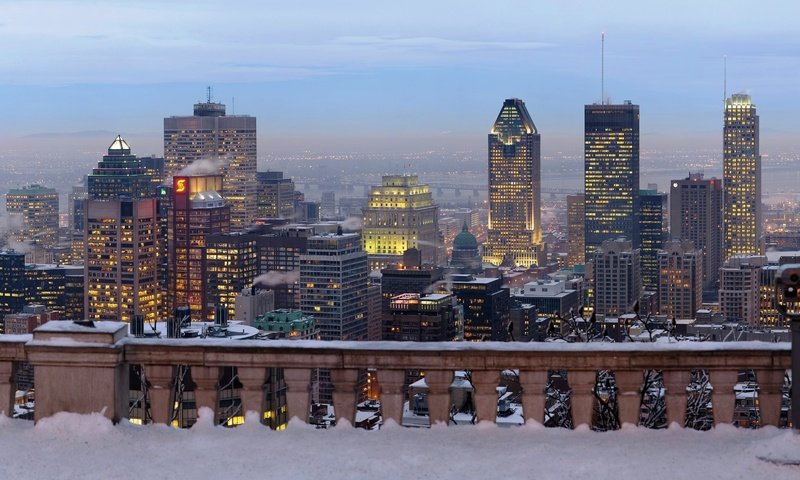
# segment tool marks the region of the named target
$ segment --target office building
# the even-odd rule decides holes
[[[657,258],[659,279],[658,284],[659,306],[659,313],[671,318],[686,319],[692,319],[700,308],[702,303],[702,252],[696,249],[692,241],[670,241],[665,243],[663,249],[658,252]]]
[[[584,194],[580,193],[581,194],[567,195],[566,199],[567,205],[567,232],[568,250],[567,265],[570,266],[585,264],[585,198]]]
[[[306,253],[300,256],[300,304],[303,314],[313,316],[319,327],[321,340],[366,340],[368,335],[367,309],[368,265],[367,254],[362,251],[360,234],[352,233],[318,235],[309,237]]]
[[[59,217],[59,196],[55,189],[44,187],[40,185],[31,185],[16,189],[11,189],[6,196],[6,211],[8,215],[9,231],[18,242],[28,242],[46,247],[51,247],[55,245],[58,239]]]
[[[440,242],[438,226],[438,206],[434,203],[428,185],[420,184],[417,175],[388,175],[382,177],[382,185],[373,186],[368,197],[368,205],[363,210],[362,242],[364,251],[369,255],[370,270],[385,268],[389,263],[399,262],[404,252],[411,247],[421,251],[422,263],[435,265],[439,263],[438,253]]]
[[[290,178],[284,178],[282,172],[274,171],[268,171],[264,172],[257,172],[256,176],[257,180],[257,218],[285,218],[289,219],[294,217],[294,206],[295,184]]]
[[[249,233],[237,232],[211,234],[206,236],[206,248],[205,252],[208,294],[207,301],[214,306],[222,306],[226,308],[230,319],[247,320],[239,315],[243,310],[236,308],[239,304],[238,298],[244,290],[252,297],[257,297],[252,291],[251,287],[258,274],[258,259],[257,236]],[[261,309],[258,314],[274,309],[274,293],[269,291],[270,303],[266,310]],[[253,313],[255,305],[246,311]],[[243,303],[242,309],[251,303]]]
[[[488,137],[489,175],[489,214],[488,239],[484,246],[484,261],[499,266],[505,262],[522,267],[539,266],[543,260],[543,252],[541,221],[541,172],[540,135],[523,101],[519,99],[506,99]]]
[[[585,106],[585,128],[584,151],[585,247],[586,259],[592,258],[592,254],[605,240],[623,237],[630,241],[633,249],[640,246],[639,226],[639,106],[627,101],[622,105],[596,104]]]
[[[452,293],[463,310],[464,332],[464,341],[505,341],[507,336],[507,329],[509,318],[510,303],[509,290],[502,287],[502,278],[483,278],[470,275],[452,275],[449,279]]]
[[[48,309],[43,305],[30,304],[24,306],[20,313],[10,314],[5,315],[2,319],[3,334],[32,334],[34,329],[52,320],[61,320],[60,313]]]
[[[141,157],[140,155],[139,159],[148,176],[150,177],[151,184],[154,192],[160,187],[168,180],[165,176],[165,161],[163,157],[147,156]]]
[[[666,234],[664,230],[664,223],[667,216],[667,194],[658,192],[654,190],[640,190],[640,205],[639,222],[640,240],[641,274],[643,289],[652,292],[657,292],[659,279],[658,252],[663,246]]]
[[[383,327],[383,340],[428,342],[435,341],[452,341],[456,339],[458,318],[454,296],[447,294],[427,294],[408,293],[398,295],[391,299],[388,311],[384,316]]]
[[[726,100],[725,106],[723,140],[723,178],[724,188],[723,211],[723,259],[726,260],[736,255],[758,255],[761,251],[762,232],[761,193],[761,159],[759,151],[759,117],[749,95],[743,94],[735,94]]]
[[[726,322],[733,322],[745,325],[755,326],[759,324],[760,316],[760,283],[761,271],[767,264],[767,258],[763,256],[753,256],[739,255],[729,258],[720,270],[720,278],[719,301],[721,312]]]
[[[230,228],[230,209],[223,198],[223,179],[221,175],[200,175],[196,176],[173,176],[172,204],[169,228],[169,276],[170,286],[168,306],[170,312],[179,307],[189,306],[193,321],[204,321],[214,317],[214,306],[209,304],[209,276],[207,258],[207,239],[209,235],[228,232]],[[233,293],[240,290],[234,288]]]
[[[19,312],[26,303],[26,286],[24,278],[25,264],[25,254],[12,250],[0,251],[0,315]]]
[[[336,199],[335,192],[331,191],[322,192],[320,204],[320,216],[326,219],[333,218],[337,215],[336,206]]]
[[[307,252],[308,239],[315,234],[314,228],[306,226],[291,226],[270,234],[257,236],[258,262],[258,268],[259,276],[255,284],[261,288],[269,288],[275,292],[275,305],[277,309],[296,309],[300,308],[299,278],[300,262],[301,256]]]
[[[255,326],[254,323],[258,317],[274,310],[274,292],[270,290],[264,290],[253,287],[244,288],[235,296],[234,305],[234,316],[231,317],[246,324]]]
[[[719,276],[719,269],[722,264],[722,180],[715,178],[705,179],[702,173],[690,173],[689,177],[681,180],[672,180],[670,194],[670,235],[672,240],[691,241],[703,255],[703,288],[709,290],[717,287]]]
[[[553,319],[560,318],[568,318],[571,310],[577,312],[582,300],[577,290],[570,288],[565,280],[545,280],[541,279],[527,283],[520,288],[511,289],[511,299],[514,306],[520,307],[527,305],[535,307],[536,313],[540,317]]]
[[[151,198],[155,196],[155,190],[150,175],[137,157],[131,153],[131,148],[123,138],[118,135],[109,147],[106,154],[88,177],[87,184],[88,198],[93,200],[136,199]]]
[[[618,316],[632,312],[633,305],[642,298],[641,268],[640,253],[639,249],[634,249],[630,240],[618,239],[616,240],[605,240],[598,249],[594,251],[593,255],[595,282],[595,312],[607,316]]]
[[[183,174],[222,174],[224,181],[225,200],[230,208],[231,227],[236,230],[246,227],[257,217],[257,205],[256,162],[257,156],[256,117],[244,115],[226,115],[225,104],[211,102],[210,94],[206,102],[195,104],[193,116],[172,116],[164,119],[164,143],[165,173],[167,177]],[[194,168],[181,172],[192,164]]]

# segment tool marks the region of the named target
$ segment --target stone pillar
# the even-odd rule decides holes
[[[475,403],[477,417],[478,421],[485,421],[496,422],[496,417],[498,397],[496,388],[499,382],[499,372],[495,370],[483,370],[481,371],[473,370],[471,374]]]
[[[173,411],[173,403],[174,367],[170,365],[142,365],[146,379],[149,384],[148,395],[150,406],[150,413],[153,423],[160,424],[169,424]]]
[[[310,390],[311,370],[306,368],[284,368],[284,378],[287,388],[286,398],[287,404],[287,419],[297,418],[304,423],[308,423],[310,411]]]
[[[427,396],[430,422],[432,426],[438,423],[446,425],[449,423],[449,418],[451,403],[450,386],[453,380],[453,370],[426,370],[425,377],[426,384],[428,387],[428,394]]]
[[[331,377],[333,385],[333,399],[336,418],[338,424],[340,420],[346,420],[352,425],[354,422],[356,403],[357,384],[359,371],[358,369],[342,368],[331,368]]]
[[[402,419],[404,400],[403,389],[405,385],[406,370],[396,370],[382,369],[378,371],[378,380],[380,387],[380,395],[382,415],[384,419],[393,419],[398,425],[402,425]]]
[[[638,425],[641,413],[641,391],[643,376],[643,372],[639,370],[614,370],[616,384],[618,389],[617,396],[620,424],[627,424]]]
[[[258,416],[259,422],[263,424],[265,397],[265,387],[267,368],[243,367],[238,367],[237,372],[239,381],[242,385],[240,392],[242,406],[241,411],[245,417],[248,411],[254,411]]]
[[[0,363],[0,403],[0,411],[7,416],[13,416],[16,390],[15,377],[16,367],[14,361],[4,361]]]
[[[89,325],[82,325],[69,321],[52,321],[35,329],[32,340],[25,345],[29,362],[33,365],[36,396],[35,421],[61,412],[68,412],[85,414],[99,412],[115,422],[128,416],[129,404],[129,368],[124,362],[122,339],[127,336],[128,324],[121,322],[96,321]]]
[[[738,379],[738,370],[732,370],[710,369],[710,380],[713,387],[712,400],[714,419],[715,426],[722,424],[732,424],[735,401],[735,394],[733,388]]]
[[[583,424],[591,427],[595,400],[593,393],[596,382],[596,370],[569,370],[567,378],[571,392],[571,409],[573,421],[573,428]]]
[[[784,382],[784,369],[762,369],[756,370],[756,377],[759,387],[758,396],[760,412],[761,425],[768,425],[779,426],[780,413],[782,398],[782,389]]]
[[[520,380],[523,390],[522,400],[523,402],[523,412],[526,422],[532,420],[542,424],[544,423],[545,391],[548,379],[548,374],[547,370],[540,370],[536,371],[520,371]]]
[[[666,392],[666,408],[667,420],[668,426],[675,422],[681,427],[685,427],[687,403],[687,394],[686,389],[690,381],[691,376],[689,371],[685,370],[667,370],[663,372],[663,379]]]
[[[191,377],[196,386],[195,393],[196,404],[199,414],[199,409],[203,407],[208,407],[214,412],[213,419],[214,426],[219,422],[218,409],[219,368],[215,367],[191,366]]]

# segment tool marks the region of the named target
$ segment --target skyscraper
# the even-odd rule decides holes
[[[150,177],[124,140],[118,135],[97,167],[88,178],[88,199],[85,205],[85,240],[83,248],[85,287],[84,310],[86,318],[93,320],[104,320],[131,321],[134,315],[141,314],[148,321],[156,321],[158,314],[157,239],[158,232],[157,205]]]
[[[276,171],[257,172],[257,218],[292,218],[294,215],[294,205],[295,183],[289,178],[284,178],[283,173]]]
[[[725,107],[723,138],[723,171],[724,191],[723,214],[724,238],[723,259],[726,260],[735,255],[758,254],[761,250],[760,245],[762,233],[761,196],[761,159],[759,151],[759,117],[749,95],[745,94],[735,94],[726,100]]]
[[[209,277],[206,254],[207,236],[214,234],[228,232],[230,228],[230,210],[221,195],[223,180],[221,175],[201,175],[196,176],[173,176],[173,195],[169,232],[169,279],[171,286],[169,294],[169,309],[185,306],[190,307],[192,319],[204,321],[214,317],[214,308],[208,303]]]
[[[636,302],[640,300],[642,293],[640,255],[639,249],[632,248],[632,243],[628,240],[619,239],[604,241],[598,249],[593,253],[595,282],[595,311],[606,316],[616,316],[629,313]]]
[[[639,225],[641,245],[640,250],[641,255],[642,283],[644,290],[654,292],[658,290],[659,275],[658,258],[658,252],[662,247],[665,239],[664,224],[667,207],[667,195],[653,190],[640,190],[640,206]]]
[[[696,311],[700,308],[702,301],[702,251],[696,250],[692,241],[671,241],[665,243],[663,249],[658,252],[659,283],[658,285],[660,313],[673,318],[688,319],[694,318]]]
[[[497,265],[510,261],[516,266],[528,267],[540,265],[544,252],[542,241],[541,216],[541,175],[540,136],[522,100],[513,98],[505,101],[488,137],[489,187],[489,220],[488,239],[484,246],[484,261]]]
[[[685,180],[672,180],[670,194],[670,234],[672,240],[690,241],[703,253],[703,289],[714,289],[719,278],[719,269],[722,265],[721,251],[722,247],[722,181],[716,178],[704,179],[702,173],[691,173]]]
[[[753,255],[749,256],[743,255],[732,257],[725,262],[720,270],[720,281],[719,300],[721,312],[726,322],[732,322],[754,326],[758,325],[760,318],[760,278],[762,269],[767,263],[766,257]]]
[[[6,206],[9,222],[13,224],[9,229],[18,241],[26,241],[45,246],[53,246],[58,239],[59,217],[59,198],[56,190],[38,185],[32,185],[21,188],[10,190],[6,197]]]
[[[585,246],[587,259],[606,239],[615,239],[621,236],[631,241],[634,249],[640,245],[639,227],[639,107],[627,101],[619,105],[597,104],[585,105],[585,141],[584,145],[585,167]]]
[[[584,194],[581,193],[567,196],[568,238],[568,265],[572,266],[585,263],[585,198]]]
[[[428,185],[420,184],[417,175],[387,175],[382,177],[382,185],[373,186],[368,197],[368,205],[363,211],[362,241],[364,250],[369,256],[371,270],[383,268],[389,263],[402,261],[403,253],[410,248],[417,248],[422,253],[422,262],[435,265],[441,260],[437,256],[440,243],[438,224],[438,206],[434,203]]]
[[[300,304],[302,312],[315,318],[320,329],[320,339],[325,340],[366,340],[368,323],[367,311],[368,266],[367,255],[362,251],[360,235],[355,233],[328,234],[309,237],[307,250],[300,258]]]
[[[242,115],[226,115],[224,104],[211,102],[210,95],[207,102],[194,104],[194,116],[173,116],[164,119],[164,140],[165,174],[168,178],[182,173],[189,174],[222,173],[224,180],[225,199],[231,210],[231,228],[240,229],[249,225],[257,215],[256,202],[256,117]],[[181,172],[191,165],[195,165],[193,169]]]

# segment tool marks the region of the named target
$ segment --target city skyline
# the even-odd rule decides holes
[[[800,14],[800,7],[790,2],[770,2],[748,13],[746,30],[740,29],[744,1],[724,9],[685,2],[661,8],[622,2],[609,6],[582,5],[565,23],[558,6],[507,3],[489,11],[474,3],[425,5],[426,16],[418,8],[389,5],[374,11],[354,1],[335,7],[311,4],[306,12],[288,5],[162,5],[147,1],[118,4],[78,2],[8,2],[1,8],[0,39],[18,47],[0,59],[0,86],[7,94],[7,107],[20,114],[1,126],[5,143],[16,144],[21,136],[111,129],[127,138],[158,133],[160,117],[188,113],[186,105],[203,98],[205,85],[213,85],[215,99],[261,119],[265,151],[330,150],[368,150],[385,146],[385,138],[394,138],[395,148],[454,148],[464,144],[480,149],[479,137],[499,100],[511,97],[524,98],[548,141],[542,144],[544,153],[580,147],[580,105],[600,100],[600,32],[606,31],[606,92],[616,104],[628,99],[642,106],[642,146],[670,146],[676,140],[688,148],[719,148],[719,113],[723,106],[723,56],[727,56],[728,92],[749,91],[759,100],[765,151],[797,146],[792,116],[800,97],[793,75],[799,63],[791,19]],[[158,153],[158,138],[148,145],[136,140],[140,151]],[[117,70],[106,67],[122,57],[127,68]],[[65,25],[57,30],[46,28],[50,17]],[[125,22],[106,23],[105,18],[125,18]],[[298,18],[304,18],[303,28],[296,27]],[[455,108],[436,108],[444,102]],[[86,112],[75,119],[74,110]],[[380,112],[371,106],[380,101]]]

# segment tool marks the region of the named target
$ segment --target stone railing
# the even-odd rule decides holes
[[[61,411],[85,413],[102,411],[114,421],[128,416],[128,364],[142,365],[149,385],[148,391],[151,416],[154,423],[168,423],[171,409],[173,377],[175,366],[191,366],[197,407],[216,407],[221,367],[237,367],[243,411],[258,411],[264,404],[264,387],[268,368],[282,368],[287,389],[286,402],[289,416],[308,421],[311,369],[320,368],[331,369],[334,407],[338,417],[353,422],[359,369],[374,369],[379,381],[383,416],[401,423],[406,369],[425,370],[431,423],[448,421],[450,405],[450,386],[455,369],[470,370],[478,419],[494,421],[497,404],[496,387],[503,369],[518,369],[523,392],[522,400],[525,419],[543,423],[546,385],[549,370],[567,370],[571,395],[571,406],[574,425],[591,423],[597,370],[611,370],[615,373],[620,422],[639,423],[641,378],[646,370],[663,370],[668,422],[683,424],[687,401],[686,389],[693,369],[707,369],[713,388],[712,396],[714,423],[732,423],[737,379],[741,370],[754,370],[759,384],[761,425],[778,425],[785,371],[790,367],[790,345],[755,342],[727,343],[616,344],[510,343],[435,343],[276,341],[246,341],[199,339],[138,339],[127,336],[127,324],[99,321],[94,329],[65,322],[52,322],[41,327],[32,336],[4,336],[0,342],[0,410],[12,411],[14,364],[29,361],[35,368],[36,420]]]

